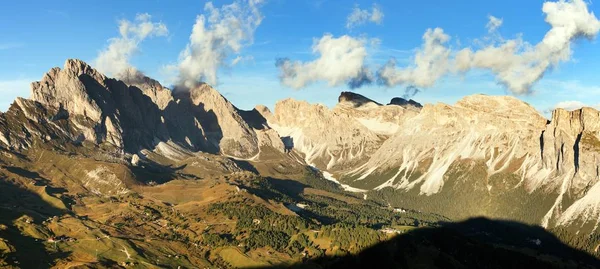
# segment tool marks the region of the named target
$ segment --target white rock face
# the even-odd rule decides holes
[[[141,89],[143,93],[147,96],[151,98],[152,102],[158,106],[160,110],[164,110],[168,106],[170,102],[174,100],[170,90],[164,87],[157,81],[151,78],[147,77],[138,71],[134,69],[128,69],[124,73],[120,75],[119,79],[123,80],[127,85],[136,87]]]
[[[215,143],[218,143],[221,153],[241,158],[247,158],[258,154],[259,148],[257,134],[240,115],[237,110],[229,101],[213,88],[206,84],[202,84],[186,92],[177,95],[187,97],[188,93],[192,104],[198,112],[203,114],[200,121],[206,136]]]
[[[600,180],[599,168],[600,152],[600,112],[591,108],[584,108],[574,111],[567,111],[559,108],[553,112],[551,124],[548,125],[542,136],[543,140],[543,167],[548,170],[552,170],[550,177],[544,182],[550,185],[554,185],[559,191],[559,195],[552,210],[547,214],[543,224],[548,226],[554,218],[558,218],[558,225],[568,225],[578,221],[582,226],[590,222],[594,222],[594,229],[597,228],[600,215],[600,204],[598,199],[599,191],[598,187]],[[573,204],[566,203],[567,197],[576,200]]]
[[[4,143],[5,146],[9,146],[11,145],[9,139],[8,141],[7,135],[1,132],[0,133],[0,142]]]
[[[363,180],[373,174],[384,174],[391,170],[395,171],[394,176],[378,188],[390,187],[410,189],[419,186],[421,193],[431,195],[440,191],[444,184],[444,176],[453,163],[462,159],[479,159],[484,160],[490,175],[508,168],[510,163],[523,158],[539,166],[539,156],[539,137],[547,121],[532,107],[512,97],[494,97],[479,95],[466,97],[453,106],[443,104],[425,105],[420,114],[405,121],[400,127],[400,131],[385,142],[365,165],[353,172]],[[423,175],[414,181],[409,181],[409,177],[425,163],[430,163]],[[395,181],[400,183],[391,184]]]
[[[71,129],[61,131],[74,141],[86,141],[97,144],[108,144],[121,151],[137,152],[143,149],[153,150],[163,144],[168,144],[182,152],[203,151],[222,154],[238,158],[249,158],[259,154],[259,146],[271,146],[283,152],[282,143],[274,131],[267,126],[256,127],[263,131],[259,135],[241,115],[239,110],[215,90],[206,84],[202,84],[188,91],[173,94],[171,90],[165,88],[156,81],[136,71],[121,75],[123,81],[108,78],[80,60],[67,60],[63,69],[53,68],[38,82],[32,83],[32,100],[40,103],[43,107],[52,108],[52,118],[69,120]],[[17,104],[26,116],[40,122],[40,114],[36,107],[24,106],[22,102]],[[2,142],[9,142],[14,134],[5,133]]]
[[[371,131],[348,115],[343,113],[337,113],[322,105],[312,105],[306,102],[287,99],[276,103],[274,116],[267,118],[269,125],[278,132],[279,136],[287,140],[289,145],[304,154],[306,162],[322,169],[333,169],[337,165],[341,165],[347,162],[359,162],[376,149],[381,140],[375,133]]]
[[[313,105],[303,101],[298,101],[291,99],[282,100],[276,104],[274,114],[263,109],[263,116],[268,120],[268,124],[274,129],[297,150],[305,155],[306,162],[322,170],[333,172],[346,171],[364,164],[389,136],[398,131],[400,125],[405,119],[417,115],[418,110],[411,110],[398,106],[383,106],[371,100],[359,95],[348,93],[342,93],[338,105],[331,110],[325,106],[319,104]]]
[[[32,92],[31,99],[40,103],[57,108],[61,106],[70,113],[78,115],[83,115],[95,122],[100,121],[102,112],[100,108],[94,99],[88,92],[84,83],[80,80],[80,76],[87,76],[102,86],[106,77],[89,66],[85,63],[79,60],[67,60],[62,70],[57,67],[51,69],[40,81],[31,83],[31,90]]]
[[[516,185],[507,188],[523,188],[528,192],[541,191],[557,197],[553,207],[540,222],[544,225],[569,225],[576,223],[582,226],[593,220],[596,228],[600,213],[598,186],[600,179],[600,112],[589,107],[570,112],[560,109],[555,111],[550,122],[531,106],[513,97],[476,95],[464,98],[452,106],[444,104],[426,105],[419,111],[418,107],[382,106],[367,99],[358,98],[358,103],[341,98],[340,103],[331,110],[321,105],[311,105],[303,101],[285,100],[277,103],[274,114],[264,113],[270,124],[282,137],[289,136],[293,138],[295,149],[305,154],[307,162],[342,179],[343,184],[354,185],[388,176],[375,189],[390,187],[402,190],[417,190],[425,197],[442,193],[449,178],[448,173],[452,166],[466,160],[474,160],[483,165],[486,172],[482,180],[497,174],[513,174],[522,180]],[[487,188],[491,191],[493,187],[488,183]]]
[[[93,193],[99,195],[110,196],[127,194],[129,190],[117,175],[110,170],[110,168],[104,166],[100,166],[95,169],[87,172],[86,177],[82,181],[84,187],[85,187]]]

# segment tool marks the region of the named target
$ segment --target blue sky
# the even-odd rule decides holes
[[[238,52],[227,52],[225,62],[219,66],[217,89],[237,106],[249,110],[259,103],[272,107],[277,100],[290,97],[334,106],[340,91],[349,90],[345,83],[333,85],[324,77],[297,89],[280,82],[281,68],[274,66],[277,58],[289,58],[291,62],[308,63],[320,57],[312,53],[312,45],[328,33],[334,38],[346,36],[363,42],[367,53],[363,64],[375,72],[392,57],[396,59],[397,68],[411,66],[416,53],[422,45],[426,29],[440,27],[451,39],[446,45],[456,51],[469,47],[476,51],[478,41],[491,36],[486,26],[491,16],[501,19],[502,24],[495,33],[506,40],[522,37],[523,41],[536,45],[552,27],[545,20],[542,0],[514,0],[492,1],[468,0],[455,1],[437,0],[406,1],[388,0],[382,1],[286,0],[268,0],[258,7],[262,19]],[[92,64],[109,44],[109,39],[119,37],[119,21],[124,20],[135,21],[137,14],[150,14],[153,22],[164,24],[169,30],[163,35],[146,38],[138,44],[137,49],[129,60],[130,65],[168,85],[174,82],[165,71],[165,67],[178,64],[178,57],[188,43],[197,16],[205,13],[205,1],[179,1],[151,0],[147,1],[50,1],[12,1],[3,3],[0,14],[0,112],[5,110],[16,96],[29,97],[29,82],[41,79],[42,75],[54,66],[62,66],[67,58],[78,58]],[[512,94],[532,104],[540,111],[545,111],[562,102],[564,106],[582,105],[597,106],[600,101],[600,80],[597,75],[597,64],[600,59],[600,47],[594,37],[572,40],[570,57],[553,66],[524,94],[515,94],[500,81],[496,74],[484,68],[476,68],[466,73],[449,72],[421,90],[413,99],[423,103],[454,103],[463,96],[478,93],[497,95]],[[394,97],[403,95],[406,84],[384,86],[376,83],[354,90],[384,104]],[[377,22],[367,20],[362,24],[351,28],[347,27],[348,18],[356,7],[371,13],[374,4],[385,16]],[[589,12],[598,13],[599,6],[586,2]],[[212,3],[217,9],[232,0],[217,0]],[[238,56],[244,59],[235,65],[228,64]],[[367,44],[374,39],[379,40],[375,46]],[[246,0],[237,0],[243,5]]]

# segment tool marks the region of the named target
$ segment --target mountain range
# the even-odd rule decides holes
[[[239,109],[209,85],[201,83],[192,88],[166,88],[157,81],[137,73],[117,79],[107,77],[82,61],[72,59],[46,73],[39,82],[32,82],[30,99],[18,98],[0,117],[0,171],[3,217],[0,221],[0,265],[33,267],[40,266],[133,266],[182,267],[223,266],[239,267],[284,264],[321,254],[355,253],[373,244],[344,243],[309,234],[308,230],[326,232],[325,225],[345,223],[358,230],[361,224],[375,233],[364,237],[385,239],[384,232],[403,233],[406,227],[437,226],[443,221],[485,217],[541,226],[571,246],[594,256],[600,241],[598,230],[600,218],[600,111],[590,108],[568,111],[556,108],[548,120],[532,106],[512,96],[469,95],[455,104],[422,104],[397,97],[385,105],[353,92],[342,92],[335,108],[293,99],[279,100],[272,110],[262,105],[248,111]],[[269,232],[268,239],[275,243],[280,236],[288,240],[281,249],[251,241],[262,232]],[[522,238],[529,248],[541,247],[536,238]],[[280,220],[294,228],[271,231]],[[26,258],[26,247],[44,264]],[[271,219],[271,228],[250,229]],[[88,239],[100,245],[88,248],[80,243]],[[236,210],[250,206],[248,216]],[[292,242],[299,242],[298,250],[291,251]],[[350,229],[339,225],[332,229]]]

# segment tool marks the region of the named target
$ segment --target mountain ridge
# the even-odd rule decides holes
[[[398,97],[384,105],[356,93],[342,92],[334,108],[289,98],[277,102],[273,111],[261,105],[250,111],[240,110],[212,87],[202,83],[189,90],[170,90],[154,80],[137,73],[129,74],[124,81],[106,77],[81,60],[69,59],[62,68],[53,68],[37,82],[33,82],[31,99],[18,98],[6,113],[0,113],[0,146],[4,152],[18,152],[44,145],[68,152],[79,147],[132,166],[148,166],[155,162],[175,163],[202,154],[212,164],[222,163],[223,171],[251,170],[255,173],[283,171],[276,167],[308,166],[321,171],[324,177],[350,191],[365,193],[364,197],[399,207],[409,204],[417,209],[461,218],[480,215],[511,218],[548,227],[567,227],[576,231],[595,232],[600,214],[598,165],[600,146],[600,112],[590,107],[571,111],[555,109],[549,121],[529,104],[514,97],[478,95],[466,96],[453,105],[440,103],[424,105]],[[448,205],[439,204],[442,199],[457,199],[465,203],[465,211],[456,211]],[[536,214],[528,214],[527,207],[535,207]],[[468,200],[462,196],[472,194],[478,199]],[[506,205],[507,196],[517,204]]]

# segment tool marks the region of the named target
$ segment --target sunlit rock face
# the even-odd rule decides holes
[[[246,112],[238,109],[209,85],[201,83],[190,89],[173,91],[164,87],[160,83],[138,72],[119,76],[121,80],[106,77],[81,60],[67,60],[63,68],[53,68],[39,81],[31,84],[32,94],[30,100],[22,100],[15,104],[22,112],[31,117],[41,116],[32,112],[33,107],[43,107],[48,118],[67,120],[70,126],[69,130],[60,130],[59,133],[66,134],[74,142],[86,141],[100,145],[105,144],[110,145],[115,151],[135,153],[143,149],[153,149],[166,143],[183,151],[203,151],[213,153],[219,153],[237,158],[250,158],[258,156],[260,146],[274,147],[279,151],[284,152],[282,142],[268,125],[250,126],[241,114]],[[1,142],[6,145],[14,147],[27,147],[28,142],[19,141],[16,135],[5,131],[2,135]]]

